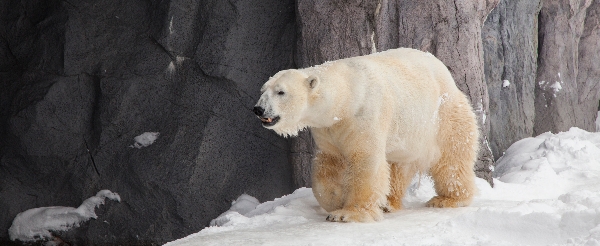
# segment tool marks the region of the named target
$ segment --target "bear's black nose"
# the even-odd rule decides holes
[[[253,110],[254,113],[258,116],[262,116],[264,114],[264,110],[263,108],[259,106],[255,106]]]

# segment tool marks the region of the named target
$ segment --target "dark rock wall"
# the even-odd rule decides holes
[[[1,1],[0,12],[0,65],[2,118],[0,174],[0,238],[7,239],[7,230],[16,214],[30,208],[46,206],[77,206],[101,189],[109,189],[120,194],[123,202],[107,204],[99,218],[67,234],[68,241],[82,244],[142,242],[162,243],[199,231],[220,213],[228,209],[232,200],[245,192],[265,201],[294,191],[288,141],[261,127],[251,111],[263,82],[279,70],[294,67],[293,57],[296,39],[294,2],[288,1],[145,1],[115,1]],[[153,145],[141,149],[131,148],[133,138],[145,132],[161,132]]]
[[[331,61],[361,55],[366,55],[372,53],[374,45],[373,41],[375,24],[374,21],[374,14],[377,7],[377,1],[369,1],[355,0],[351,1],[339,0],[326,1],[312,0],[297,0],[298,38],[298,53],[297,64],[302,67],[307,67],[321,64],[327,61]]]
[[[72,243],[163,243],[200,230],[214,217],[229,208],[231,200],[245,192],[264,201],[289,193],[296,187],[310,186],[310,167],[314,146],[309,134],[286,140],[261,127],[251,111],[264,81],[281,69],[312,66],[327,61],[405,46],[431,52],[447,64],[460,88],[470,96],[479,116],[483,135],[477,171],[480,177],[490,177],[489,165],[514,141],[546,131],[564,131],[573,126],[593,131],[600,93],[600,2],[587,0],[440,1],[436,0],[419,1],[383,0],[378,1],[304,0],[223,1],[207,0],[58,1],[0,0],[0,243],[8,238],[7,230],[16,214],[30,208],[46,206],[76,206],[102,188],[121,194],[122,203],[111,202],[97,210],[101,218],[60,236]],[[149,131],[161,133],[155,144],[139,149],[130,147],[135,136]]]

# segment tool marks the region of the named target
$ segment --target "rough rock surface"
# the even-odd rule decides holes
[[[535,92],[535,109],[534,136],[549,131],[555,132],[568,130],[571,126],[577,126],[584,129],[592,129],[594,120],[590,117],[582,117],[580,110],[589,110],[588,104],[598,105],[597,91],[580,97],[580,93],[592,88],[600,82],[592,80],[578,80],[580,49],[587,52],[598,51],[597,43],[590,45],[589,41],[580,46],[580,40],[584,31],[587,10],[593,1],[589,0],[543,0],[539,18],[539,44],[538,63]],[[597,28],[597,16],[595,20],[589,20],[588,31],[593,32],[594,27]],[[597,66],[597,62],[593,63],[586,66]]]
[[[525,137],[535,136],[547,131],[557,132],[565,131],[574,126],[590,131],[595,131],[595,124],[600,96],[600,65],[597,61],[600,53],[600,26],[598,1],[534,0],[536,1],[502,1],[492,12],[487,19],[483,32],[483,40],[485,51],[485,70],[490,98],[490,146],[496,159],[514,142]]]
[[[574,126],[590,131],[596,131],[595,122],[598,116],[593,111],[600,111],[600,35],[600,1],[594,0],[588,8],[585,20],[583,32],[579,41],[578,56],[578,71],[576,79],[577,83],[577,91],[578,99],[577,103],[574,107],[576,111],[575,123]]]
[[[511,144],[523,138],[532,136],[535,112],[534,103],[535,76],[537,67],[537,48],[538,42],[537,17],[541,7],[541,0],[517,0],[513,1],[500,1],[499,5],[491,12],[486,21],[482,33],[483,39],[486,81],[489,95],[490,147],[497,160]]]
[[[262,83],[277,71],[292,67],[295,42],[295,13],[293,1],[196,1],[182,0],[160,1],[1,1],[0,6],[0,111],[0,240],[8,239],[7,230],[16,214],[30,208],[50,206],[76,206],[103,188],[120,193],[123,202],[104,205],[98,219],[63,235],[65,241],[79,244],[102,243],[163,243],[198,231],[230,206],[230,202],[244,192],[265,201],[289,193],[293,190],[288,141],[261,127],[251,111]],[[145,132],[161,132],[154,144],[144,148],[131,148],[135,137]]]

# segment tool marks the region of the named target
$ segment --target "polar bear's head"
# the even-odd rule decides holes
[[[254,108],[254,113],[261,119],[263,127],[274,130],[278,134],[284,136],[297,136],[298,132],[303,129],[310,126],[306,119],[310,113],[308,109],[311,99],[314,98],[315,89],[319,83],[319,79],[314,76],[309,76],[301,71],[292,69],[279,72],[266,82],[261,89],[261,96]]]

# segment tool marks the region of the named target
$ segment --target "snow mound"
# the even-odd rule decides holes
[[[103,204],[106,198],[120,202],[121,200],[119,195],[108,190],[101,190],[96,195],[85,200],[78,208],[68,207],[43,207],[30,209],[18,214],[13,221],[12,226],[8,229],[11,241],[19,240],[25,242],[33,242],[39,240],[49,239],[53,238],[51,231],[66,231],[74,227],[78,227],[82,223],[92,218],[96,219],[95,208]]]
[[[210,222],[210,226],[221,226],[226,224],[233,219],[231,218],[239,215],[245,215],[249,212],[255,209],[260,203],[257,199],[247,194],[243,194],[234,201],[233,201],[230,209],[220,215],[215,219]]]
[[[600,212],[597,208],[600,204],[600,192],[582,191],[572,191],[560,196],[558,200],[554,199],[532,200],[510,204],[500,207],[483,207],[471,213],[466,213],[435,226],[439,229],[458,234],[466,231],[477,232],[476,236],[468,240],[461,239],[451,242],[457,244],[463,243],[470,244],[503,245],[552,245],[560,242],[569,244],[582,245],[596,245],[600,240],[600,233],[595,233],[600,230]]]
[[[537,137],[523,139],[512,145],[498,161],[495,169],[494,176],[507,183],[548,183],[549,181],[563,183],[580,178],[585,179],[596,178],[595,172],[600,171],[600,133],[591,133],[578,128],[573,127],[567,132],[562,132],[557,134],[547,133],[542,134]]]

